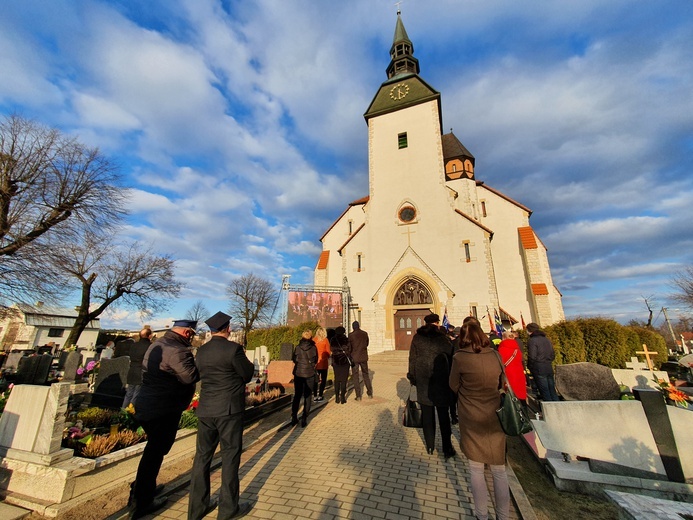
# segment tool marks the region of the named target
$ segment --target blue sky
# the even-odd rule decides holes
[[[17,113],[75,135],[119,163],[133,191],[125,234],[177,259],[177,274],[187,287],[168,312],[144,321],[157,325],[169,324],[201,299],[211,313],[228,308],[225,287],[232,278],[251,272],[280,283],[282,274],[290,274],[292,283],[309,284],[321,248],[319,238],[350,201],[368,194],[367,128],[362,116],[385,77],[396,19],[396,6],[389,0],[320,1],[298,0],[271,1],[155,0],[145,1],[32,0],[5,3],[0,20],[0,115]],[[452,130],[476,158],[476,177],[534,210],[530,223],[548,248],[555,283],[561,292],[567,317],[604,315],[624,322],[648,317],[643,297],[652,298],[656,307],[669,306],[671,319],[686,312],[670,301],[672,274],[693,262],[693,59],[693,10],[689,1],[472,1],[404,0],[401,15],[421,67],[421,77],[442,94],[443,128]],[[130,309],[118,309],[102,315],[102,327],[138,327],[142,320]]]

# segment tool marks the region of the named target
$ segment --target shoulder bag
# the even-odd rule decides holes
[[[412,389],[415,387],[412,385],[404,408],[402,423],[404,427],[418,428],[422,428],[422,413],[420,404],[412,399]]]
[[[529,432],[533,430],[531,423],[523,408],[521,401],[515,395],[510,385],[505,372],[505,368],[500,355],[496,352],[497,357],[501,366],[504,391],[501,391],[501,406],[496,412],[503,430],[508,436],[518,436]]]

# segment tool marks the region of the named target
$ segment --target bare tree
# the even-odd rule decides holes
[[[14,115],[0,120],[0,297],[33,297],[40,294],[43,300],[54,291],[64,289],[64,280],[57,271],[50,271],[50,263],[46,260],[52,253],[45,238],[50,237],[53,242],[66,242],[79,229],[97,229],[119,221],[124,215],[123,207],[128,194],[126,189],[119,187],[120,177],[116,167],[97,149],[88,147],[56,130]]]
[[[198,330],[200,327],[200,323],[201,321],[210,317],[210,313],[204,304],[202,300],[197,300],[190,309],[189,308],[186,314],[186,319],[192,320],[196,320],[198,323]]]
[[[648,319],[646,324],[645,327],[650,328],[652,328],[653,312],[653,308],[652,310],[651,304],[654,300],[652,295],[648,298],[647,298],[643,296],[644,301],[648,310]]]
[[[673,285],[681,292],[673,295],[674,299],[687,306],[688,307],[693,308],[693,266],[687,266],[685,269],[675,274],[672,280]]]
[[[278,293],[277,288],[269,281],[250,273],[230,282],[227,291],[231,301],[230,308],[231,314],[241,321],[243,333],[243,343],[247,346],[247,335],[257,324],[268,323],[271,317],[271,313]]]
[[[75,323],[65,343],[65,347],[73,346],[90,321],[98,317],[109,307],[123,306],[138,309],[144,317],[167,308],[171,298],[177,296],[182,285],[174,279],[174,261],[166,255],[157,256],[149,249],[144,249],[137,243],[124,246],[120,246],[102,234],[86,233],[82,240],[78,242],[74,241],[56,248],[53,261],[57,268],[79,282],[81,291],[81,299]]]

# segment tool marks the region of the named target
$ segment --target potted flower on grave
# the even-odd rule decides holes
[[[688,409],[691,396],[679,390],[671,383],[656,377],[654,379],[658,389],[660,390],[668,405],[684,408]]]

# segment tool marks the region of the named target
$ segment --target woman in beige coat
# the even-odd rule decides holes
[[[471,476],[471,488],[474,501],[475,515],[478,520],[488,519],[488,494],[484,474],[484,465],[488,463],[493,477],[496,515],[499,520],[507,520],[509,512],[509,490],[505,462],[506,438],[495,411],[500,405],[500,397],[499,390],[502,370],[500,361],[488,338],[479,325],[470,321],[462,326],[459,338],[459,348],[454,356],[449,380],[450,388],[456,393],[460,431],[460,447],[469,461]]]

